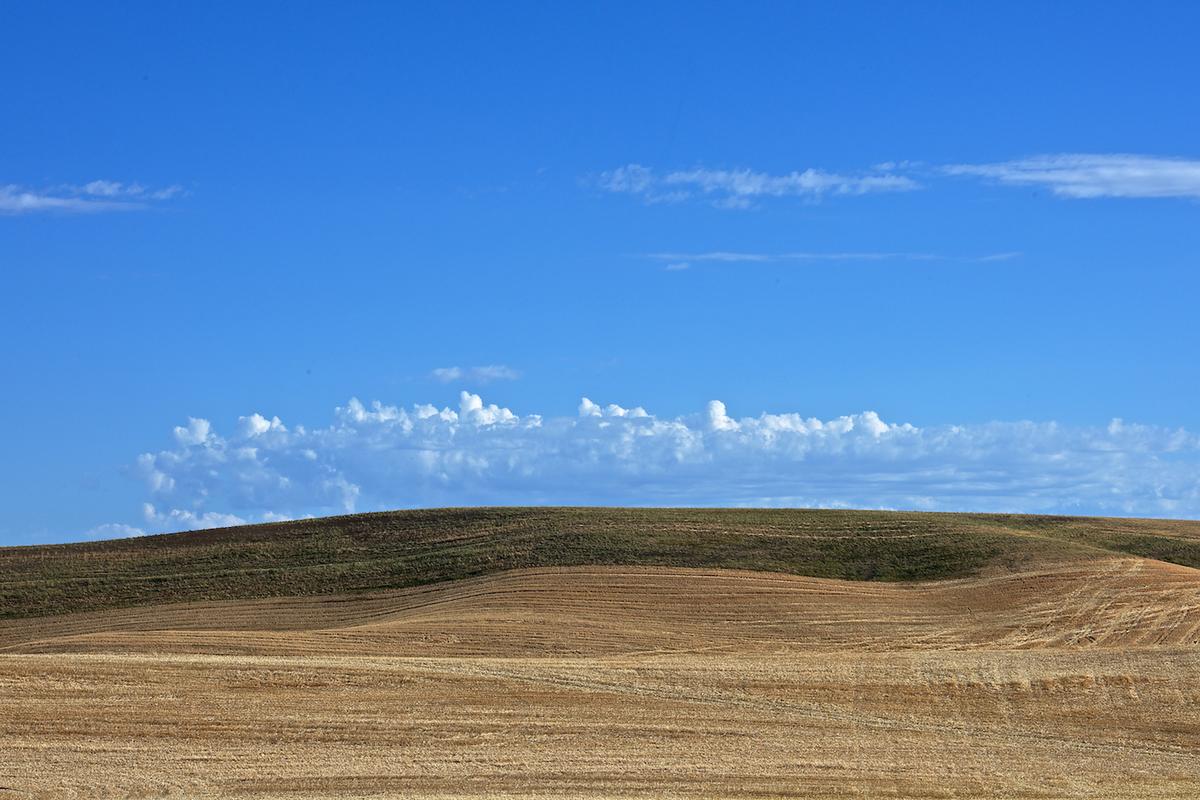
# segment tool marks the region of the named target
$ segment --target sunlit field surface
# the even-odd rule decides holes
[[[1200,523],[1166,521],[857,512],[570,509],[480,509],[367,515],[88,544],[0,549],[0,797],[368,797],[1196,797],[1200,781]]]

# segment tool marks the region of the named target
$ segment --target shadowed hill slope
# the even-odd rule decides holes
[[[18,618],[167,603],[363,593],[412,587],[521,569],[584,566],[637,566],[751,570],[823,578],[880,581],[923,581],[1015,572],[1042,565],[1130,554],[1200,568],[1200,522],[998,515],[802,510],[542,508],[483,508],[386,512],[80,544],[0,549],[0,618]]]

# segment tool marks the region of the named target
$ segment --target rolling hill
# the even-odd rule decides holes
[[[0,549],[0,790],[15,797],[784,797],[807,796],[988,797],[1192,797],[1200,784],[1200,522],[852,511],[528,508],[485,508],[392,512],[69,545]]]

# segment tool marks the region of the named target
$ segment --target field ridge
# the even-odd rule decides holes
[[[187,601],[355,593],[404,588],[528,568],[614,565],[739,569],[838,579],[893,582],[949,579],[1024,569],[1037,564],[1130,554],[1200,568],[1200,522],[1048,516],[806,510],[556,508],[479,508],[384,512],[66,545],[0,548],[0,619]]]

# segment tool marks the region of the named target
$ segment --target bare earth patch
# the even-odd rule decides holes
[[[911,583],[874,583],[734,570],[604,566],[523,569],[429,586],[354,594],[174,603],[0,621],[0,797],[490,798],[713,797],[1197,797],[1200,789],[1200,571],[1128,555],[1032,563],[1016,571],[991,570],[974,577]]]

